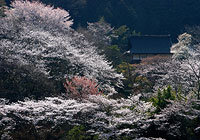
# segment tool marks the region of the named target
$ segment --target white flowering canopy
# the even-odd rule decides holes
[[[68,123],[69,125],[84,124],[88,126],[90,132],[98,134],[102,139],[108,139],[113,136],[118,136],[132,133],[134,136],[136,131],[141,128],[130,127],[133,126],[138,126],[142,121],[150,118],[149,112],[155,111],[155,109],[152,105],[152,103],[147,103],[143,101],[139,101],[137,96],[130,97],[129,99],[120,99],[116,100],[107,98],[103,96],[90,95],[88,99],[81,102],[76,101],[78,100],[65,99],[57,97],[49,97],[44,100],[37,101],[29,100],[23,101],[16,102],[18,103],[7,104],[5,100],[0,100],[0,115],[2,116],[0,119],[0,128],[5,126],[7,131],[11,131],[15,127],[16,123],[13,117],[8,115],[11,113],[17,116],[21,119],[29,122],[34,124],[39,130],[40,121],[45,121],[52,122],[52,128],[57,125],[62,124]],[[2,135],[8,135],[6,132]]]
[[[71,77],[77,75],[86,77],[97,81],[99,85],[104,91],[108,91],[111,93],[115,92],[113,86],[120,86],[121,84],[122,75],[116,73],[110,64],[104,57],[97,54],[94,46],[85,39],[83,35],[75,31],[70,27],[73,22],[70,18],[69,13],[66,11],[58,8],[56,9],[51,6],[47,6],[41,3],[37,2],[33,2],[18,0],[11,3],[11,8],[8,8],[5,13],[6,17],[0,19],[0,56],[5,58],[10,61],[14,61],[14,60],[23,65],[26,64],[35,66],[38,70],[44,73],[50,77],[57,79],[61,79],[65,77]]]
[[[149,75],[153,77],[156,77],[156,81],[154,87],[155,91],[159,88],[164,88],[169,85],[173,87],[177,93],[180,89],[186,95],[188,95],[190,91],[196,94],[199,99],[200,97],[200,48],[200,44],[193,42],[193,36],[189,34],[186,33],[182,34],[178,37],[178,43],[174,44],[171,49],[174,54],[173,54],[172,58],[166,59],[160,59],[160,61],[155,61],[158,63],[152,63],[148,66],[144,66],[142,70],[140,70],[143,75]]]
[[[189,50],[190,47],[191,49],[192,43],[192,36],[190,34],[184,33],[180,35],[179,35],[178,39],[178,43],[174,44],[171,49],[171,52],[174,54],[173,57],[174,58],[176,59],[184,57],[184,55],[187,55]]]

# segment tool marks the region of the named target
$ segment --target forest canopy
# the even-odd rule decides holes
[[[194,26],[199,24],[200,13],[199,8],[200,10],[200,1],[198,0],[150,0],[117,0],[119,1],[113,0],[62,0],[40,0],[44,3],[53,5],[57,7],[61,7],[66,10],[69,10],[70,14],[74,20],[74,27],[82,26],[86,26],[87,22],[94,22],[98,21],[102,17],[104,17],[105,21],[111,24],[112,26],[117,28],[123,25],[125,25],[134,30],[143,34],[171,34],[174,40],[176,40],[177,36],[185,31],[185,26]],[[6,0],[8,5],[10,0]]]

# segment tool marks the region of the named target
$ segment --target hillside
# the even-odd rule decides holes
[[[82,26],[86,26],[86,22],[94,22],[98,21],[101,17],[105,18],[106,22],[110,23],[112,26],[117,27],[124,25],[126,25],[133,30],[135,30],[144,34],[171,34],[174,40],[177,38],[178,34],[183,33],[186,26],[193,26],[199,24],[200,14],[200,1],[198,0],[154,0],[95,0],[41,0],[41,2],[63,8],[68,11],[74,20],[74,27]],[[10,0],[6,0],[8,4]]]

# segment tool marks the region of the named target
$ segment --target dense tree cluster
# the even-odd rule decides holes
[[[141,101],[137,101],[138,97],[132,97],[126,100],[122,99],[118,100],[109,99],[100,95],[98,96],[92,95],[87,98],[87,100],[83,100],[80,102],[76,100],[70,99],[66,99],[55,97],[50,97],[40,101],[28,100],[24,102],[20,102],[11,104],[7,104],[4,99],[1,102],[0,108],[1,116],[0,123],[1,137],[5,139],[13,136],[17,128],[18,120],[29,123],[33,125],[36,132],[36,136],[45,138],[45,133],[51,134],[52,129],[57,129],[57,133],[61,133],[56,137],[59,138],[63,135],[62,131],[66,132],[72,126],[77,124],[86,126],[88,132],[98,135],[103,139],[113,138],[113,139],[119,136],[127,135],[132,135],[132,137],[139,137],[136,132],[141,128],[137,128],[139,122],[150,117],[148,113],[153,111],[154,109],[150,103],[146,103]],[[59,125],[61,128],[59,131]],[[13,114],[11,116],[8,114]]]
[[[194,38],[190,35],[186,33],[185,33],[181,35],[180,35],[178,39],[179,42],[173,46],[172,47],[173,56],[171,58],[167,57],[157,56],[149,58],[144,59],[141,64],[139,64],[136,71],[147,78],[152,84],[154,91],[156,91],[160,88],[165,88],[170,85],[174,89],[176,93],[181,92],[186,96],[187,95],[191,92],[195,93],[195,95],[199,100],[200,92],[200,85],[199,78],[200,80],[199,71],[200,67],[199,62],[200,57],[199,56],[199,43],[193,42]]]
[[[0,55],[5,58],[11,61],[15,60],[19,62],[19,65],[32,65],[37,68],[35,70],[43,73],[49,77],[58,80],[77,75],[78,76],[85,76],[90,79],[96,80],[101,88],[104,88],[105,93],[108,92],[112,93],[115,91],[114,86],[120,86],[120,79],[123,77],[119,74],[117,74],[110,64],[104,57],[97,54],[95,49],[86,39],[83,35],[77,32],[70,28],[72,24],[72,20],[68,19],[70,18],[68,12],[59,8],[55,9],[53,7],[47,6],[37,2],[32,3],[30,2],[16,1],[11,4],[12,8],[5,12],[6,16],[0,20],[1,24],[0,27],[1,29],[0,34],[1,40]]]
[[[128,64],[128,58],[124,59],[124,55],[128,55],[127,48],[127,37],[133,35],[141,35],[126,26],[122,26],[115,29],[105,22],[103,18],[98,22],[88,23],[87,28],[79,27],[78,31],[72,30],[73,22],[68,12],[62,9],[36,2],[18,0],[11,3],[10,7],[6,7],[3,11],[4,15],[0,19],[0,139],[12,139],[16,140],[27,139],[34,140],[38,139],[67,140],[140,140],[200,140],[200,46],[198,35],[200,31],[198,26],[194,28],[188,27],[188,33],[181,34],[178,38],[178,43],[172,46],[172,50],[174,53],[172,57],[166,57],[156,56],[144,59],[140,64]],[[130,9],[131,4],[144,2],[143,6],[140,5],[139,8],[145,7],[148,11],[153,9],[144,6],[148,3],[154,9],[156,5],[162,9],[165,2],[158,3],[154,0],[153,4],[146,1],[133,1],[123,0],[116,3],[112,1],[95,1],[85,0],[71,1],[65,0],[69,7],[73,7],[76,11],[87,8],[88,4],[95,7],[97,3],[101,7],[104,2],[103,8],[107,8],[107,3],[111,6],[106,12],[112,11],[112,6],[118,7],[120,12],[119,6],[126,6],[125,10],[135,11],[138,15],[137,7]],[[52,1],[52,3],[59,4],[65,1]],[[151,10],[150,15],[155,12]],[[125,85],[122,87],[122,80]],[[169,1],[175,3],[178,1]],[[102,13],[96,13],[97,16]],[[111,64],[115,65],[114,69]]]

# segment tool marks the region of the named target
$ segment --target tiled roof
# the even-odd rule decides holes
[[[131,49],[130,48],[130,52],[133,54],[135,53],[140,54],[144,54],[148,53],[153,54],[168,54],[170,53],[170,49],[172,45],[172,43],[169,35],[159,35],[161,36],[156,35],[154,36],[137,36],[131,37],[129,41]]]

